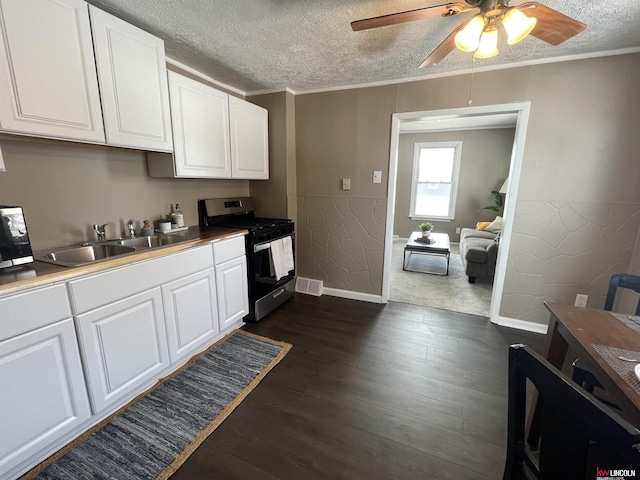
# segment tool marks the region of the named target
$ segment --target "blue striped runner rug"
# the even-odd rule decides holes
[[[180,467],[188,457],[240,403],[260,381],[288,352],[292,345],[241,331],[235,331],[192,360],[129,404],[26,474],[22,479],[54,480],[109,479],[117,480],[152,479],[166,479]]]

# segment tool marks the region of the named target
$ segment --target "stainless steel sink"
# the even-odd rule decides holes
[[[35,259],[45,262],[63,266],[71,267],[89,264],[119,256],[136,252],[134,247],[108,243],[101,243],[85,246],[81,246],[39,254],[35,254]]]
[[[195,240],[200,237],[196,235],[172,234],[174,235],[157,235],[146,237],[142,237],[108,240],[104,242],[58,249],[51,251],[35,253],[34,259],[44,262],[66,267],[75,267],[103,261],[114,257],[132,254],[139,252]]]
[[[185,242],[198,239],[198,236],[169,235],[163,236],[154,235],[154,236],[141,237],[122,239],[117,240],[116,243],[119,245],[134,247],[138,249],[145,249],[156,248]]]

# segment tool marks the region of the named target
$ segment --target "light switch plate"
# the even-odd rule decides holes
[[[586,307],[588,298],[588,295],[584,294],[577,294],[576,297],[575,302],[575,306],[584,307]]]
[[[382,171],[374,171],[373,174],[373,181],[374,185],[376,183],[380,184],[382,180]]]
[[[345,190],[350,190],[351,188],[351,183],[350,179],[342,179],[342,189]]]

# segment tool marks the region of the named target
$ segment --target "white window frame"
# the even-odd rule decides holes
[[[410,207],[409,216],[411,219],[418,220],[450,221],[454,220],[457,194],[459,179],[462,145],[463,141],[453,141],[451,142],[416,142],[414,145],[413,168],[411,187]],[[418,182],[418,169],[419,165],[420,151],[425,148],[455,148],[450,196],[449,203],[449,215],[445,216],[426,216],[416,215],[415,210],[415,201]]]

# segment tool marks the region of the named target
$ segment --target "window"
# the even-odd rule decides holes
[[[415,143],[410,210],[409,217],[416,219],[453,220],[454,216],[459,167],[461,152],[462,142]]]

